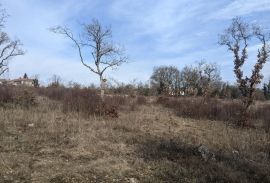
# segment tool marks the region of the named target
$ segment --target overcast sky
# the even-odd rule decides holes
[[[111,25],[113,33],[114,42],[124,45],[129,59],[129,63],[121,66],[118,70],[107,72],[105,77],[128,83],[134,79],[145,81],[149,79],[154,66],[165,65],[171,65],[176,66],[180,69],[199,60],[204,59],[210,62],[217,62],[220,66],[223,80],[234,83],[235,78],[232,71],[233,67],[232,55],[226,48],[218,45],[218,34],[230,25],[231,19],[236,16],[242,16],[247,22],[260,24],[269,30],[270,22],[270,0],[264,0],[170,0],[86,0],[80,1],[74,0],[1,0],[1,4],[7,11],[10,16],[7,21],[5,30],[10,36],[19,38],[24,44],[23,48],[27,51],[25,55],[13,59],[10,65],[10,72],[5,75],[14,78],[21,76],[26,72],[30,76],[39,75],[40,80],[46,82],[54,74],[61,76],[66,83],[71,80],[85,85],[98,82],[98,77],[85,68],[80,62],[77,51],[69,40],[59,35],[51,33],[48,29],[53,26],[60,25],[65,25],[69,27],[75,32],[79,33],[81,23],[90,23],[93,18],[97,19],[104,25]],[[252,44],[249,49],[251,58],[244,68],[247,74],[254,63],[258,44]],[[263,71],[265,78],[270,78],[270,63],[267,63]]]

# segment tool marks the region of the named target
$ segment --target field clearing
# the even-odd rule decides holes
[[[223,122],[206,120],[203,121],[177,117],[171,110],[158,105],[150,104],[139,106],[133,111],[122,109],[118,118],[98,117],[83,118],[76,113],[63,114],[60,103],[41,97],[38,101],[38,105],[29,109],[17,107],[0,108],[0,182],[122,182],[249,182],[270,182],[269,154],[270,140],[269,134],[262,129],[243,129],[237,128]],[[205,160],[198,150],[201,145],[207,148],[211,153],[215,154],[214,160]]]

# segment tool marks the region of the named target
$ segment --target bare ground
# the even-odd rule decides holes
[[[238,129],[222,122],[193,120],[176,117],[173,112],[168,109],[150,104],[138,107],[135,111],[122,110],[118,119],[95,117],[86,119],[75,113],[63,114],[58,103],[41,98],[37,107],[26,109],[15,107],[0,108],[0,182],[53,182],[57,183],[68,182],[182,182],[270,182],[269,152],[270,148],[270,141],[269,134],[262,129]],[[215,154],[215,160],[204,161],[197,149],[202,144]]]

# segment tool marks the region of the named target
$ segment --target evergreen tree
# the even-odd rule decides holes
[[[28,79],[28,77],[26,73],[25,73],[23,77],[24,79]]]

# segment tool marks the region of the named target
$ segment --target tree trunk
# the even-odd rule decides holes
[[[246,97],[242,99],[243,105],[243,110],[242,108],[239,124],[239,126],[246,127],[251,127],[252,123],[251,125],[251,120],[250,107],[253,101],[253,98],[247,97]]]
[[[100,90],[101,94],[100,92],[101,100],[104,101],[105,87],[105,83],[106,81],[102,78],[104,77],[100,76]]]

